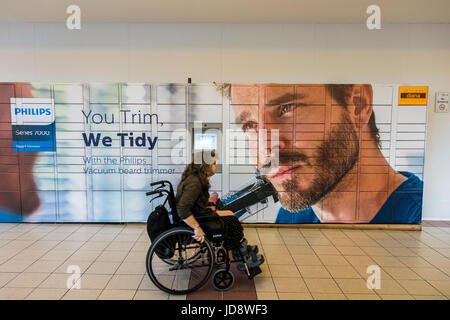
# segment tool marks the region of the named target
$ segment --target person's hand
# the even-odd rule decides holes
[[[213,192],[210,196],[209,198],[209,202],[216,203],[219,197],[217,192]]]
[[[224,216],[234,216],[234,213],[232,211],[228,210],[217,210],[216,212],[218,215],[223,217]]]
[[[195,240],[201,242],[199,243],[203,243],[205,239],[205,234],[201,228],[202,227],[198,227],[194,228],[194,235],[192,236]]]

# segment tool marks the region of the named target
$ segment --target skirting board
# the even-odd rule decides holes
[[[242,223],[243,226],[249,228],[293,228],[316,229],[338,229],[371,230],[394,230],[417,231],[422,230],[422,224],[332,224],[328,223],[306,224],[284,224],[262,223]],[[20,222],[20,224],[39,224],[62,225],[64,224],[68,225],[72,224],[81,225],[103,225],[101,224],[110,225],[146,225],[146,223],[138,222],[130,222],[126,223],[120,222],[108,222],[104,223],[100,222],[54,222],[50,223],[40,222]]]
[[[340,229],[379,230],[397,230],[414,231],[418,231],[422,230],[422,224],[331,224],[329,223],[311,224],[255,224],[245,223],[243,226],[253,228],[257,227],[260,228],[293,228],[316,229]]]

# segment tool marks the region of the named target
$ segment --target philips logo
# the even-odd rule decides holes
[[[11,103],[10,107],[11,113],[11,123],[14,125],[26,125],[30,124],[41,125],[47,125],[53,123],[55,119],[55,112],[53,99],[45,98],[11,98]]]
[[[14,111],[14,114],[17,115],[37,115],[35,116],[44,115],[51,115],[51,109],[49,108],[41,108],[43,107],[37,108],[33,108],[27,107],[29,108],[20,107],[16,107]]]

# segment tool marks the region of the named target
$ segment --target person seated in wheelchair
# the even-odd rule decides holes
[[[210,240],[210,236],[220,230],[224,244],[224,248],[231,251],[234,260],[238,260],[237,265],[239,270],[244,271],[246,265],[250,272],[254,274],[260,272],[259,266],[264,262],[264,256],[258,253],[258,247],[249,245],[244,237],[243,228],[240,222],[234,215],[232,211],[222,210],[215,210],[214,203],[209,201],[217,200],[217,194],[213,194],[211,198],[209,193],[210,185],[210,177],[216,173],[217,165],[214,151],[203,151],[195,154],[192,163],[188,164],[183,173],[181,181],[178,186],[175,199],[176,203],[176,210],[179,217],[190,227],[195,231],[193,237],[196,241],[203,242],[206,235]],[[208,219],[204,223],[202,217],[218,217],[218,219]]]

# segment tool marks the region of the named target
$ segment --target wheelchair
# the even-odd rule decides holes
[[[224,248],[222,231],[210,233],[206,232],[205,241],[201,243],[192,238],[195,232],[177,217],[176,210],[175,196],[172,184],[168,181],[164,180],[150,184],[157,189],[146,193],[147,196],[154,196],[151,202],[158,198],[163,198],[162,204],[158,205],[150,215],[147,222],[147,231],[152,241],[146,257],[146,268],[149,276],[154,285],[163,291],[175,295],[184,295],[196,291],[208,282],[212,276],[212,286],[217,290],[224,291],[230,289],[234,283],[234,275],[230,269],[231,263],[240,262],[249,279],[253,279],[252,269],[248,268],[241,253],[234,261],[230,256],[229,251]],[[196,220],[201,224],[212,219],[220,219],[220,217],[200,217]],[[165,209],[168,204],[169,210]]]

